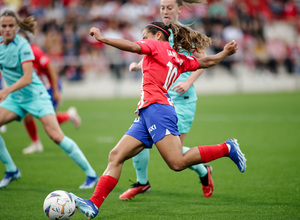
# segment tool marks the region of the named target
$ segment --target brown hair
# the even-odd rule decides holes
[[[172,30],[174,42],[173,49],[177,51],[178,52],[188,51],[189,52],[193,52],[194,50],[198,52],[202,52],[204,49],[204,47],[207,47],[211,45],[211,38],[207,37],[207,36],[182,25],[171,23],[169,26],[164,24],[163,22],[153,22],[147,26],[146,29],[148,31],[155,35],[158,31],[161,31],[164,35],[167,41],[170,35],[171,34],[169,29],[171,29]]]
[[[36,22],[34,18],[34,16],[30,16],[25,18],[26,19],[20,19],[19,17],[14,11],[10,10],[5,10],[5,11],[1,13],[0,18],[4,16],[10,16],[15,18],[16,22],[20,27],[22,29],[26,31],[28,31],[34,34],[35,34],[36,26],[37,23]]]

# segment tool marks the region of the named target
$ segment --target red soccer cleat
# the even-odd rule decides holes
[[[138,181],[137,183],[132,184],[132,187],[124,192],[124,193],[119,196],[120,199],[123,200],[129,200],[133,198],[138,194],[142,193],[149,192],[151,188],[149,183],[148,181],[145,185],[141,185]]]
[[[205,187],[202,183],[202,188],[204,197],[208,198],[212,196],[214,189],[214,185],[212,177],[212,167],[209,165],[205,165],[206,169],[207,167],[208,174],[207,172],[208,180],[208,185],[206,186]]]

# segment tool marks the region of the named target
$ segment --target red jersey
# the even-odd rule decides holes
[[[53,87],[52,86],[52,85],[49,71],[48,71],[47,67],[50,62],[50,59],[38,46],[34,45],[31,44],[31,46],[35,59],[33,62],[33,68],[34,68],[36,73],[39,77],[45,86],[47,90]]]
[[[176,80],[180,74],[189,71],[194,71],[198,69],[199,63],[197,59],[193,56],[188,56],[181,54],[177,53],[174,49],[172,49],[168,41],[158,41],[145,39],[141,41],[136,42],[141,46],[141,54],[145,54],[142,63],[142,72],[143,74],[141,90],[141,99],[138,105],[137,110],[137,114],[139,109],[146,107],[154,103],[174,105],[173,104],[167,92],[170,87]]]

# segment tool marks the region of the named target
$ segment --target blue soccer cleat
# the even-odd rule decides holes
[[[78,187],[81,189],[85,189],[94,188],[95,184],[96,185],[98,181],[98,176],[94,177],[87,176],[86,180],[85,180],[84,184],[83,184],[80,186]]]
[[[231,147],[229,154],[229,158],[236,164],[240,172],[244,172],[246,168],[246,159],[244,155],[241,151],[238,144],[237,139],[231,138],[233,139],[228,139],[225,143],[230,145]]]
[[[81,198],[72,193],[69,193],[75,202],[76,204],[76,208],[85,215],[88,219],[92,219],[96,217],[99,211],[96,205],[92,202],[90,200]]]
[[[11,182],[20,178],[21,178],[21,173],[17,167],[17,170],[14,172],[5,172],[5,176],[0,182],[0,189],[5,187]]]

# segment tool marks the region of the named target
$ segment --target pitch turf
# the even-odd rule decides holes
[[[171,171],[163,161],[155,147],[150,152],[149,177],[152,189],[149,194],[139,195],[132,201],[122,201],[118,199],[119,195],[131,185],[130,180],[135,181],[135,174],[131,160],[126,162],[119,183],[102,206],[99,215],[96,219],[226,219],[300,219],[300,159],[300,92],[295,93],[259,94],[246,94],[215,96],[199,96],[197,112],[192,128],[186,139],[186,146],[208,145],[222,142],[234,136],[239,140],[242,150],[246,155],[248,167],[244,174],[240,173],[235,165],[226,157],[210,163],[213,167],[213,177],[215,184],[215,190],[213,196],[208,199],[203,197],[200,183],[195,173],[189,170],[178,173]],[[44,199],[50,191],[59,189],[70,191],[84,198],[89,198],[94,190],[79,190],[78,186],[84,182],[85,175],[63,152],[59,147],[52,143],[38,123],[41,138],[45,149],[43,153],[31,155],[22,155],[22,149],[29,144],[29,140],[21,123],[14,122],[8,125],[8,132],[2,135],[15,162],[22,172],[22,178],[5,189],[0,190],[0,220],[19,220],[46,219],[42,207]],[[134,112],[138,99],[109,99],[107,100],[65,101],[61,109],[66,109],[72,105],[76,106],[82,117],[83,123],[81,129],[74,129],[70,123],[62,125],[64,132],[76,141],[100,176],[107,165],[108,153],[121,137],[130,125],[135,116]],[[84,219],[82,214],[77,211],[72,219]],[[0,167],[1,179],[5,168],[1,162]]]

